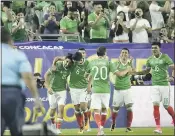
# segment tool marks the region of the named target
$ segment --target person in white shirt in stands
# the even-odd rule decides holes
[[[152,27],[152,31],[153,29],[152,34],[152,39],[157,39],[155,38],[159,37],[159,33],[161,28],[165,26],[164,20],[162,14],[162,12],[170,12],[170,8],[171,6],[169,1],[166,1],[164,5],[164,7],[160,7],[156,1],[154,1],[156,0],[152,1],[152,3],[151,3],[149,8],[151,17]]]
[[[137,6],[136,1],[131,1],[131,2],[129,6],[126,6],[126,1],[122,1],[124,0],[120,1],[119,0],[119,5],[117,7],[117,14],[121,11],[123,11],[125,13],[126,17],[126,21],[129,21],[129,17],[128,12],[130,12],[135,11],[135,10]]]
[[[148,21],[148,20],[142,18],[143,13],[142,9],[138,8],[137,10],[136,8],[135,15],[136,17],[130,21],[130,28],[132,32],[132,42],[135,43],[149,43],[148,34],[148,32],[151,33],[151,27]]]

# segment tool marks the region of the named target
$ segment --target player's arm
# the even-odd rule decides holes
[[[45,87],[48,88],[49,88],[49,82],[51,74],[51,69],[49,68],[45,74],[44,76],[45,82]]]
[[[88,76],[88,81],[87,92],[90,93],[91,93],[91,89],[93,78],[93,77],[90,73]]]
[[[174,79],[175,76],[175,72],[174,74],[175,68],[174,64],[173,64],[169,66],[172,70],[172,76]]]
[[[66,58],[58,56],[56,57],[55,57],[53,61],[52,66],[56,66],[56,62],[61,61],[62,61]]]

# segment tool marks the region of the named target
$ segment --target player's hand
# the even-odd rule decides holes
[[[170,82],[174,82],[174,78],[173,77],[169,77],[168,80]]]
[[[48,88],[48,92],[51,96],[53,94],[53,90],[50,88]]]

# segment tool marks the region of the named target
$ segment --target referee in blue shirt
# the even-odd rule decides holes
[[[21,80],[23,80],[31,92],[33,97],[35,98],[35,107],[41,109],[42,105],[41,101],[39,99],[38,91],[36,85],[36,84],[33,78],[32,69],[30,64],[25,54],[22,52],[18,50],[13,49],[13,45],[14,45],[12,38],[9,32],[3,27],[1,27],[1,31],[2,55],[2,79],[1,88],[2,86],[1,93],[1,134],[2,136],[7,126],[10,130],[11,134],[11,136],[22,136],[22,127],[24,124],[24,113],[25,97],[22,92],[22,84]]]

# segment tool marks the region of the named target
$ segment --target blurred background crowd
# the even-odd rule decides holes
[[[162,43],[170,43],[174,42],[174,30],[175,26],[174,17],[174,9],[175,11],[174,1],[141,1],[112,1],[114,0],[106,1],[63,1],[1,1],[1,25],[7,28],[10,32],[16,42],[32,41],[37,40],[53,40],[77,42],[98,43],[108,43],[106,42],[115,43],[147,43],[155,41],[159,41]]]

